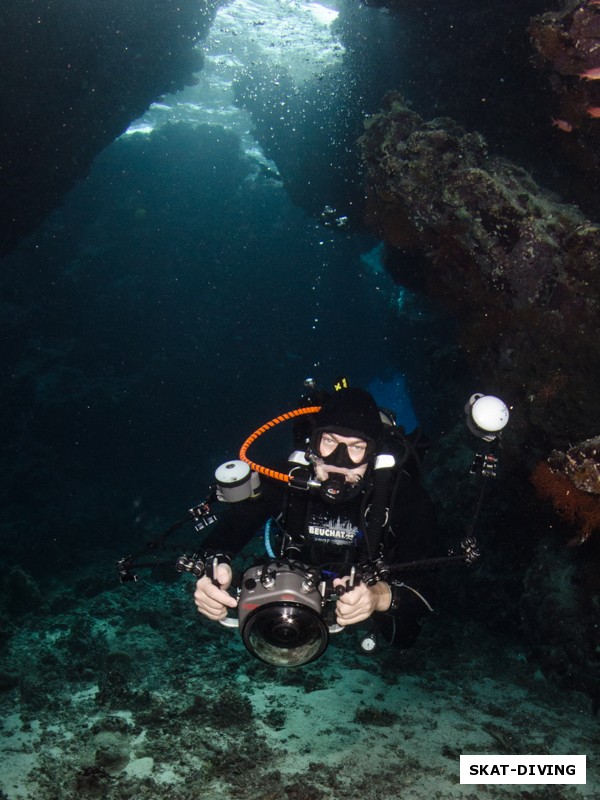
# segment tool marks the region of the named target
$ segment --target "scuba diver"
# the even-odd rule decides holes
[[[139,557],[164,547],[167,539],[190,521],[202,537],[201,550],[195,544],[193,555],[183,554],[175,562],[176,571],[196,576],[195,603],[202,616],[238,630],[248,651],[263,662],[280,667],[299,667],[320,657],[328,646],[330,636],[367,620],[371,628],[359,639],[362,652],[374,652],[380,639],[405,649],[414,644],[426,613],[431,612],[436,586],[434,567],[460,563],[471,564],[480,557],[474,531],[489,479],[496,476],[500,437],[509,417],[508,407],[498,397],[474,393],[465,407],[467,427],[482,443],[469,472],[482,479],[474,515],[460,544],[461,552],[443,555],[437,542],[434,507],[420,480],[422,457],[430,445],[418,428],[408,435],[395,421],[393,413],[379,407],[367,391],[349,386],[346,379],[337,380],[334,393],[317,391],[312,380],[304,382],[310,391],[299,407],[265,423],[242,444],[238,459],[224,463],[216,471],[208,496],[145,548],[116,562],[121,583],[138,580],[134,569],[157,566],[158,561],[140,562]],[[285,421],[294,421],[294,450],[280,471],[257,464],[248,457],[248,448],[267,431]],[[232,561],[264,527],[264,553],[238,576],[232,568]],[[228,504],[225,513],[213,513],[212,505],[216,500]]]
[[[360,642],[365,651],[375,648],[378,636],[402,648],[410,647],[417,637],[424,616],[431,611],[435,584],[430,572],[414,573],[407,582],[386,573],[385,564],[419,561],[439,555],[435,542],[436,523],[433,504],[419,480],[421,457],[428,446],[418,429],[409,435],[395,425],[392,413],[380,410],[370,393],[341,380],[333,394],[320,392],[312,397],[320,404],[295,422],[295,442],[298,448],[289,458],[283,474],[266,471],[267,479],[261,481],[260,491],[233,505],[212,526],[203,546],[207,551],[222,554],[214,563],[214,570],[197,581],[194,598],[198,611],[210,620],[226,622],[228,611],[239,606],[239,600],[228,593],[234,578],[228,557],[240,551],[269,517],[275,521],[277,549],[288,561],[311,566],[327,577],[335,604],[330,617],[336,631],[370,619],[372,631]],[[293,620],[277,621],[280,644],[295,637]],[[358,565],[376,565],[370,570],[356,572]],[[269,478],[269,473],[289,479],[287,483]]]

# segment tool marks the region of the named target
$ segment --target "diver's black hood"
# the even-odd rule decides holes
[[[315,429],[311,438],[311,445],[317,445],[321,434],[326,431],[345,436],[354,436],[377,444],[383,433],[384,427],[377,404],[372,396],[365,390],[355,387],[348,387],[338,391],[324,402],[322,408],[314,417],[314,423]]]
[[[352,462],[348,455],[346,446],[341,444],[336,449],[324,462],[342,467],[353,468],[366,464],[370,465],[364,477],[356,483],[341,483],[339,478],[333,475],[322,485],[321,495],[328,502],[338,502],[355,496],[363,490],[366,476],[369,472],[377,452],[377,446],[383,434],[384,426],[375,400],[366,390],[350,387],[338,391],[324,402],[320,412],[315,415],[314,422],[315,426],[309,441],[309,459],[318,458],[321,436],[326,432],[363,439],[367,444],[365,455],[360,463]]]

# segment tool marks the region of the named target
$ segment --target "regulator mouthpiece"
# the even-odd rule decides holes
[[[319,493],[325,501],[337,503],[346,501],[354,495],[360,487],[360,485],[347,482],[345,476],[340,473],[332,473],[325,481],[321,482],[319,489]]]
[[[498,397],[477,393],[472,395],[465,407],[466,419],[467,426],[472,433],[486,441],[490,442],[497,438],[509,421],[509,410],[506,404]]]

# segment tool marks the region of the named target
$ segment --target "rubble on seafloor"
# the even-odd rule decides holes
[[[481,787],[459,784],[460,753],[589,753],[587,785],[575,787],[528,787],[527,797],[537,800],[598,797],[598,773],[591,755],[597,748],[598,731],[588,696],[547,681],[516,640],[490,635],[481,624],[459,622],[438,611],[423,631],[418,645],[409,652],[380,648],[373,656],[360,655],[354,631],[334,636],[323,658],[301,669],[273,669],[249,657],[236,633],[198,617],[186,583],[143,582],[107,588],[87,598],[79,588],[62,583],[47,590],[44,613],[29,612],[17,620],[2,655],[17,679],[0,693],[0,795],[11,800],[117,800],[168,797],[174,800],[331,800],[342,797],[372,800],[452,798],[470,800],[481,796]],[[508,798],[513,787],[487,786],[486,797]]]

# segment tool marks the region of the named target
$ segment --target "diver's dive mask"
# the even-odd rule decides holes
[[[312,456],[311,460],[320,459],[327,465],[347,469],[354,469],[368,463],[375,456],[376,448],[374,440],[359,431],[335,427],[337,428],[321,428],[314,431],[309,441],[309,451]],[[321,450],[322,439],[328,435],[350,437],[361,440],[366,446],[362,452],[350,452],[348,444],[339,441],[328,455],[323,456]]]
[[[316,429],[311,436],[306,454],[306,459],[316,466],[320,464],[340,470],[328,472],[327,478],[322,481],[318,490],[321,497],[328,502],[339,503],[349,500],[356,496],[362,489],[365,471],[361,470],[359,474],[352,476],[352,471],[357,470],[372,461],[376,453],[376,445],[374,441],[363,434],[350,430],[338,428],[334,429]],[[330,451],[327,455],[322,455],[321,440],[329,434],[345,436],[359,439],[367,445],[361,453],[350,452],[348,443],[343,442],[331,442]]]

